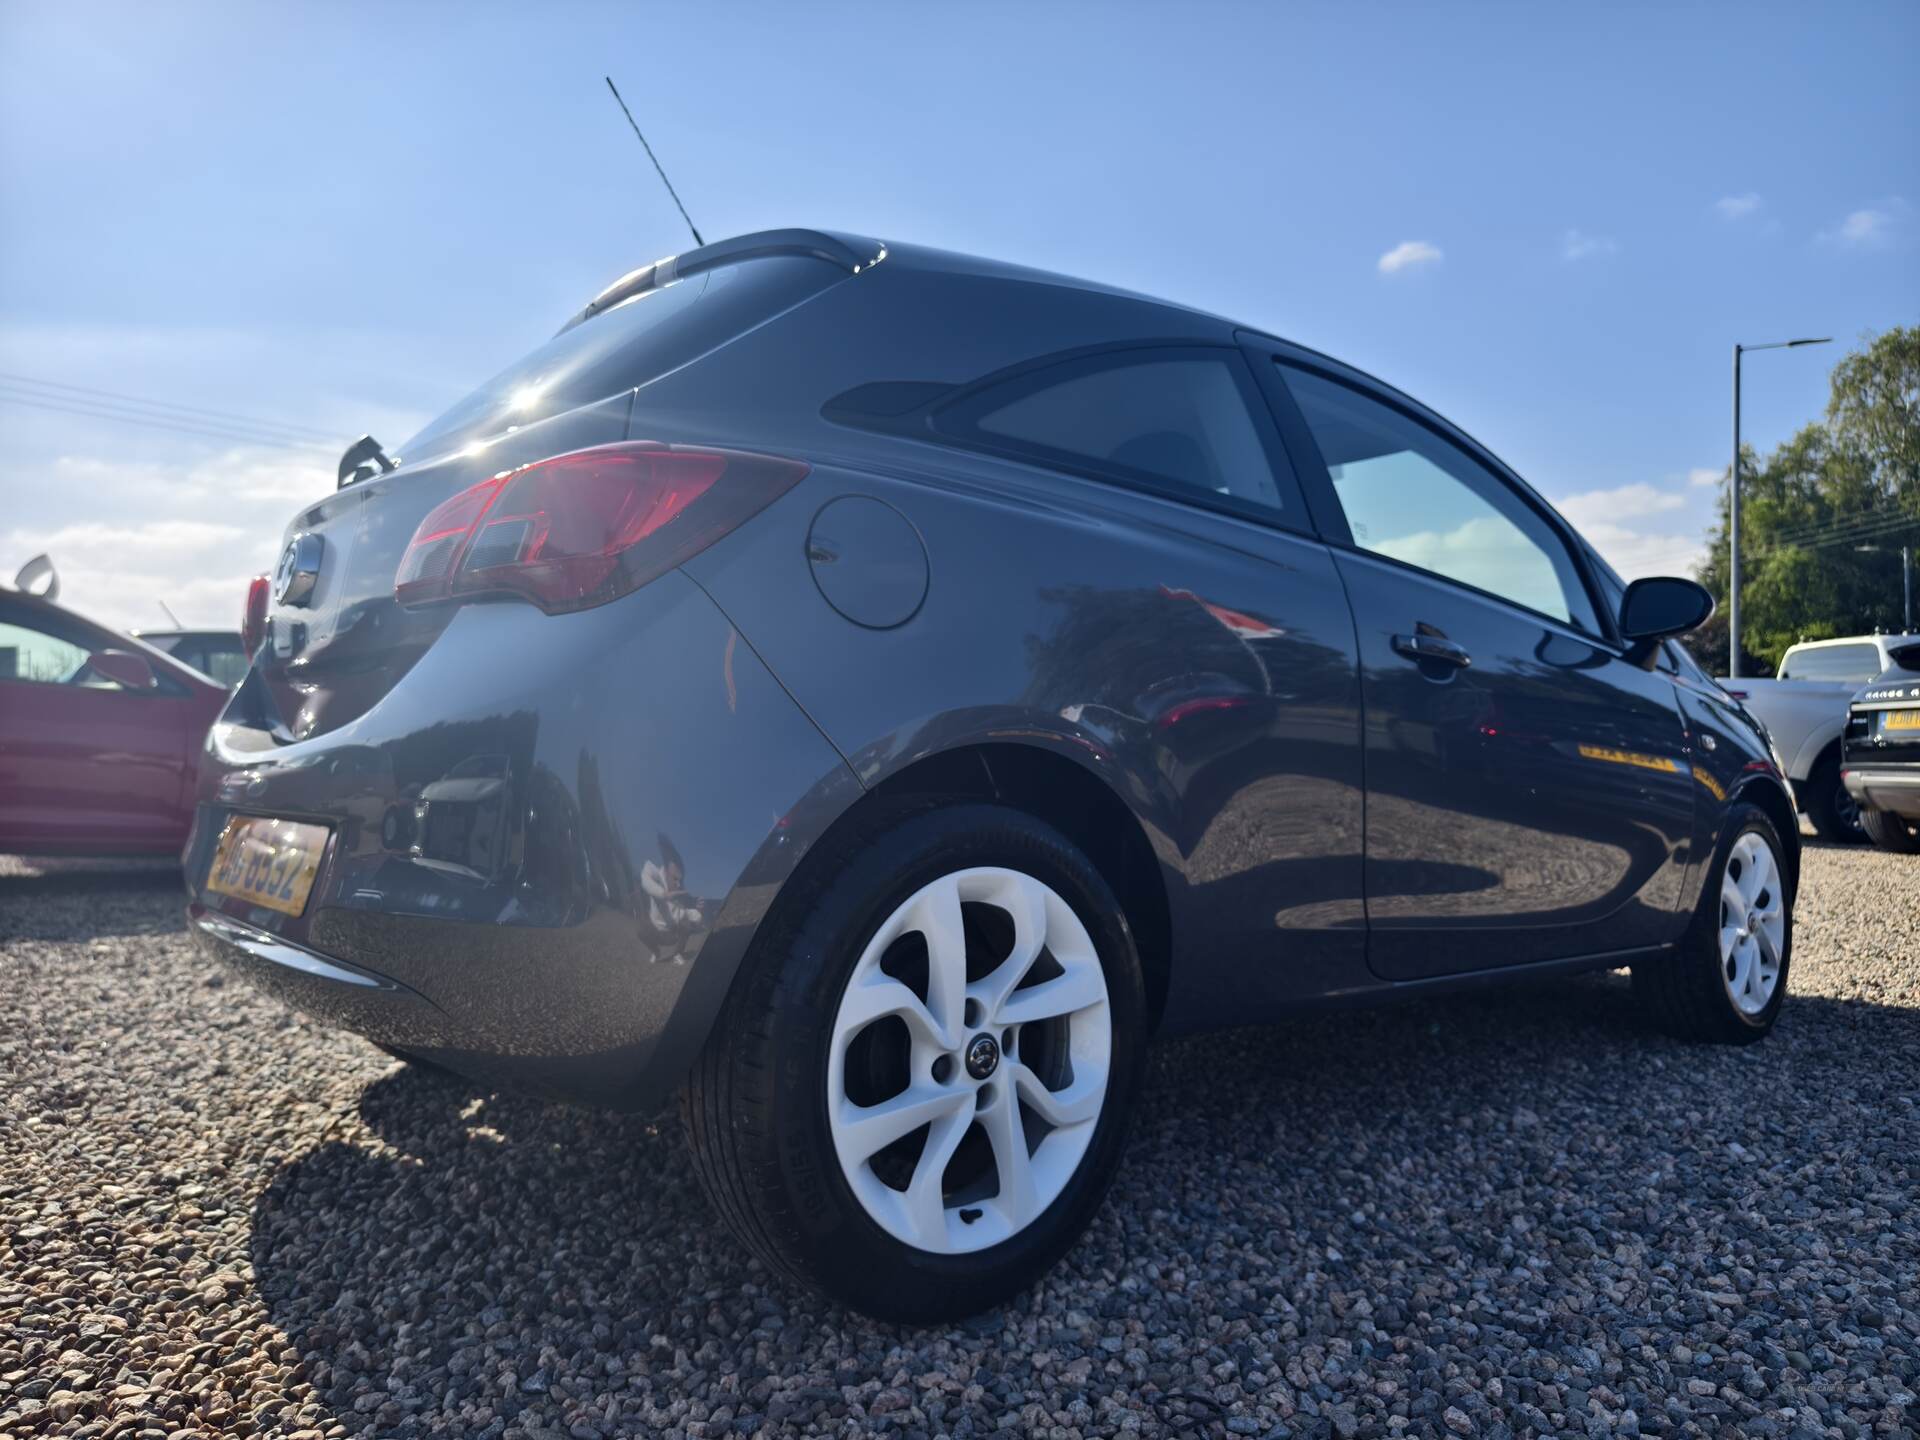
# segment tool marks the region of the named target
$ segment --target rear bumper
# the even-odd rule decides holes
[[[851,773],[703,592],[677,571],[608,607],[551,618],[517,603],[467,606],[382,701],[336,732],[285,746],[217,725],[203,757],[195,825],[185,856],[190,921],[201,946],[253,982],[319,1019],[431,1058],[476,1079],[629,1109],[654,1104],[677,1083],[706,1037],[756,925],[798,856],[860,790]],[[260,814],[327,825],[327,847],[303,914],[292,918],[204,888],[220,832],[232,814]]]
[[[1879,811],[1897,814],[1913,819],[1920,819],[1920,766],[1896,768],[1861,765],[1843,770],[1843,781],[1850,794],[1862,804]]]

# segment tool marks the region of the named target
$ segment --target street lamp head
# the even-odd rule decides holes
[[[1789,348],[1827,343],[1831,343],[1831,337],[1822,337],[1818,338],[1805,338],[1792,340],[1786,343]]]

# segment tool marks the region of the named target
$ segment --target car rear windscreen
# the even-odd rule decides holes
[[[643,292],[559,334],[461,400],[398,450],[402,461],[417,462],[539,419],[642,385],[697,358],[818,293],[848,273],[844,269],[812,257],[783,255],[750,259],[717,267]]]
[[[1782,679],[1864,682],[1879,673],[1882,667],[1879,649],[1871,643],[1829,646],[1795,652],[1782,666],[1777,678]]]

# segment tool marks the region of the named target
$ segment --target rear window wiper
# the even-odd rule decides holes
[[[397,461],[389,457],[380,442],[367,433],[347,447],[339,462],[337,477],[337,490],[377,474],[390,472],[397,468]]]

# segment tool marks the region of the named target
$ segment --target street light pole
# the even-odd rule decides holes
[[[1734,345],[1733,350],[1733,452],[1729,480],[1729,678],[1740,677],[1741,651],[1740,599],[1741,581],[1739,533],[1740,504],[1741,426],[1741,379],[1742,357],[1745,352],[1831,343],[1831,337],[1797,339],[1752,346]]]
[[[1741,677],[1741,620],[1740,607],[1741,585],[1739,529],[1741,491],[1740,478],[1741,448],[1741,363],[1744,347],[1737,343],[1733,346],[1733,448],[1730,475],[1729,514],[1729,678]]]

